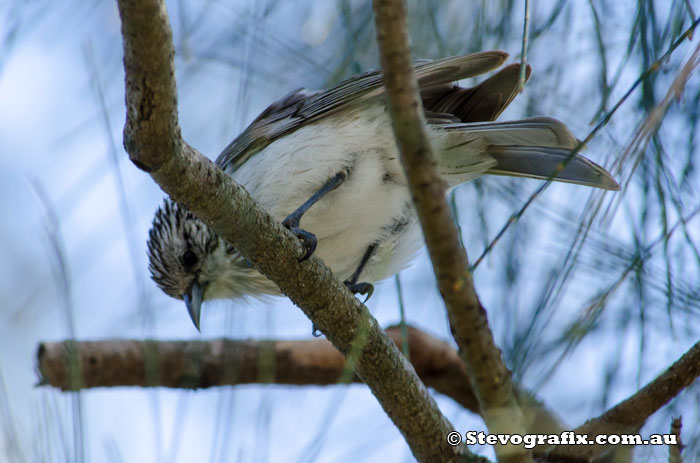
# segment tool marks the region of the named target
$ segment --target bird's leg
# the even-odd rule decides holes
[[[300,221],[302,217],[310,208],[327,194],[342,184],[347,177],[347,171],[340,171],[298,208],[290,214],[282,221],[282,225],[292,232],[297,238],[301,240],[306,250],[300,261],[306,260],[314,253],[317,243],[315,235],[303,229],[299,228]]]
[[[366,282],[358,282],[359,277],[364,268],[378,247],[378,243],[372,243],[367,249],[358,267],[349,279],[344,282],[348,289],[355,294],[359,294],[366,295],[365,301],[362,303],[366,303],[373,293],[374,289],[373,284]]]
[[[367,295],[363,303],[366,303],[373,293],[374,287],[371,283],[365,282],[358,282],[359,277],[364,268],[378,247],[378,243],[373,243],[366,250],[360,263],[357,268],[348,280],[344,281],[344,283],[349,290],[354,294]],[[322,334],[315,325],[312,325],[312,336],[318,337]]]

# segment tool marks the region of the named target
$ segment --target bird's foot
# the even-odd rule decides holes
[[[299,227],[299,219],[292,214],[285,219],[282,224],[286,228],[300,240],[305,251],[304,255],[299,260],[299,262],[306,260],[313,255],[317,245],[317,239],[314,234],[300,228]]]
[[[372,295],[374,291],[374,287],[371,283],[363,282],[358,283],[350,281],[345,281],[344,283],[349,290],[354,294],[366,295],[366,297],[362,304],[367,302]]]

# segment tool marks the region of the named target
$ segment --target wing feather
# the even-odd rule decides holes
[[[243,133],[229,144],[217,158],[216,163],[223,169],[232,173],[252,156],[277,139],[288,134],[304,125],[332,114],[343,108],[382,96],[384,92],[381,70],[375,70],[351,77],[328,90],[311,92],[303,89],[295,90],[271,105],[253,121]],[[421,91],[445,87],[452,88],[451,82],[482,74],[498,67],[504,62],[508,55],[500,51],[490,51],[415,64],[416,77]]]

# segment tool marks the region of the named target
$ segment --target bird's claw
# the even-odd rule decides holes
[[[362,304],[367,302],[372,295],[374,291],[374,287],[371,283],[363,282],[357,283],[353,283],[349,281],[343,282],[349,290],[354,294],[366,295],[366,297]]]
[[[302,229],[298,225],[298,221],[285,219],[282,223],[286,228],[300,240],[305,250],[304,255],[298,260],[301,262],[306,260],[313,255],[317,245],[317,239],[314,234]]]

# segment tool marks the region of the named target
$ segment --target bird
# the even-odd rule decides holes
[[[424,243],[392,130],[381,70],[373,70],[352,77],[327,90],[310,91],[300,87],[270,105],[219,154],[215,164],[245,188],[261,207],[299,238],[306,251],[302,260],[315,252],[353,293],[370,297],[375,284],[406,268]],[[610,190],[620,190],[616,180],[604,168],[576,152],[582,145],[563,123],[550,117],[534,117],[504,122],[495,121],[520,91],[520,63],[509,64],[474,87],[462,87],[455,82],[499,69],[509,57],[504,51],[489,51],[413,64],[429,135],[435,154],[435,164],[448,189],[486,174],[548,179]],[[168,295],[184,301],[191,320],[199,331],[203,301],[281,295],[277,286],[256,270],[248,259],[183,206],[167,198],[155,213],[148,239],[149,270],[155,283]],[[532,69],[526,66],[526,80]]]

